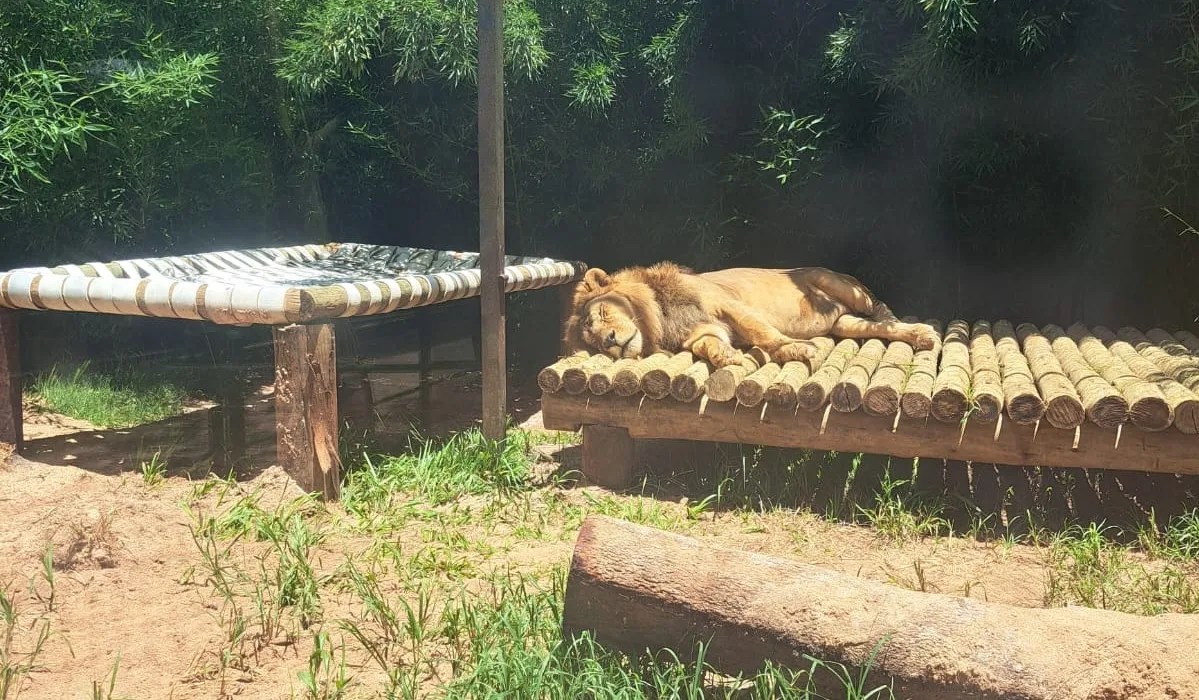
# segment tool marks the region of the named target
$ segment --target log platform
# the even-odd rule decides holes
[[[679,439],[843,451],[1024,466],[1095,468],[1199,475],[1199,370],[1199,338],[1185,331],[1090,328],[1075,323],[1067,330],[1057,326],[956,320],[934,325],[945,330],[943,340],[931,351],[917,351],[900,343],[823,338],[814,340],[819,350],[811,362],[776,364],[757,349],[739,366],[718,370],[685,354],[612,362],[577,355],[562,359],[540,372],[545,427],[564,431],[597,426],[616,430],[584,431],[584,437],[604,435],[604,450],[584,449],[584,474],[594,483],[617,488],[632,479],[632,466],[615,457],[631,456],[635,439]],[[576,391],[565,391],[563,376],[569,370]]]

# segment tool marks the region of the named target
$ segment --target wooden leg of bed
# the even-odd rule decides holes
[[[583,473],[590,483],[606,488],[616,490],[626,488],[631,485],[634,460],[634,441],[627,430],[623,428],[598,425],[585,425],[583,429]]]
[[[428,318],[428,309],[418,309],[417,313],[418,319],[417,323],[418,345],[418,367],[419,399],[422,410],[428,410],[432,397],[432,374],[430,366],[432,362],[433,339],[432,337],[433,325]]]
[[[20,352],[18,338],[19,318],[16,311],[0,309],[0,442],[12,445],[14,450],[19,453],[23,447],[22,379],[20,365]]]
[[[306,492],[317,492],[329,501],[337,498],[340,480],[336,363],[334,332],[333,324],[295,325],[273,329],[276,364],[275,394],[276,398],[278,462]]]

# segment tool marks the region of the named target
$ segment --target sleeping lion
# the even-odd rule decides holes
[[[650,267],[633,267],[610,274],[598,268],[589,269],[575,290],[571,312],[566,324],[565,338],[568,351],[590,350],[602,352],[614,358],[642,358],[660,351],[673,353],[688,351],[718,368],[742,362],[743,351],[757,346],[778,363],[811,359],[816,347],[806,339],[827,335],[856,339],[874,338],[906,342],[918,349],[932,349],[937,337],[931,325],[903,323],[861,283],[851,276],[816,267],[789,269],[734,268],[700,274],[665,261]]]

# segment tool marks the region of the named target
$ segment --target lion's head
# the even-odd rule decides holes
[[[576,289],[571,312],[566,327],[566,340],[569,351],[587,350],[606,354],[614,358],[638,358],[651,353],[656,342],[659,311],[651,288],[642,282],[625,278],[621,275],[611,276],[599,268],[590,268]]]

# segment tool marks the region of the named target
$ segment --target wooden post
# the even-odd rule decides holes
[[[275,384],[278,462],[305,491],[318,493],[330,501],[337,498],[340,481],[335,335],[333,324],[295,325],[274,328],[276,372]]]
[[[209,410],[209,437],[214,467],[226,471],[232,469],[245,454],[245,436],[244,397],[238,387],[222,387],[219,404]]]
[[[503,22],[503,0],[478,0],[478,131],[481,301],[483,400],[482,414],[484,435],[493,440],[501,439],[505,436],[507,405],[506,376],[506,304],[503,274],[505,225],[504,187]]]
[[[0,443],[11,444],[16,452],[22,452],[23,442],[22,379],[20,365],[19,326],[19,317],[16,311],[0,309]]]
[[[433,326],[428,317],[429,309],[421,309],[417,311],[418,319],[416,324],[418,339],[418,378],[419,400],[422,410],[427,410],[432,398],[431,376],[432,346],[432,330]]]
[[[585,425],[583,429],[583,473],[589,482],[602,487],[617,490],[626,488],[631,484],[634,459],[634,442],[626,428],[598,425]]]

